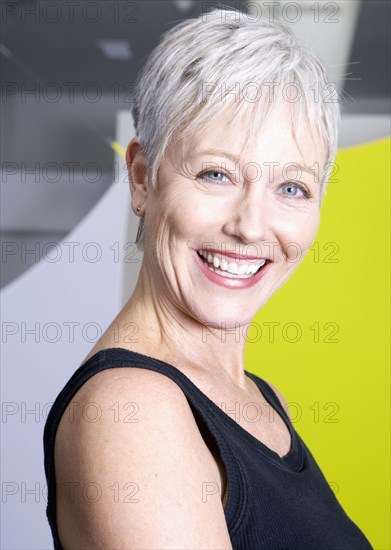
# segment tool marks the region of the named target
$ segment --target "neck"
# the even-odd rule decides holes
[[[136,327],[137,332],[134,333],[135,343],[130,342],[129,348],[165,361],[183,370],[186,368],[212,378],[244,389],[248,384],[244,371],[244,354],[246,329],[247,325],[221,328],[216,327],[217,323],[212,324],[204,323],[186,313],[182,304],[177,303],[174,297],[165,295],[166,288],[157,289],[152,286],[143,262],[135,290],[115,320],[119,324],[120,342],[129,341],[129,326]]]

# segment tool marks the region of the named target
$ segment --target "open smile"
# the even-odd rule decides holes
[[[257,283],[264,275],[268,270],[270,266],[273,262],[268,259],[263,259],[259,258],[251,261],[243,260],[236,261],[227,256],[207,253],[201,249],[194,252],[198,265],[209,280],[227,288],[247,288]]]

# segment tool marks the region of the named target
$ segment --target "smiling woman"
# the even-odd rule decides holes
[[[168,31],[146,62],[136,83],[133,112],[136,134],[126,149],[132,208],[141,218],[136,244],[145,251],[135,291],[113,321],[120,331],[107,330],[61,391],[51,409],[44,429],[45,467],[48,484],[47,514],[56,548],[231,549],[369,550],[370,543],[341,507],[308,448],[293,427],[284,398],[275,387],[244,369],[245,333],[255,314],[290,277],[313,243],[319,226],[321,205],[337,145],[339,102],[331,100],[327,74],[315,56],[297,43],[290,30],[281,23],[250,19],[240,11],[215,9],[199,18],[185,21]],[[129,323],[138,327],[137,342],[128,342]]]

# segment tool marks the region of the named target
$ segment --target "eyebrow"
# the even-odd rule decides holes
[[[208,155],[206,154],[214,155],[223,156],[234,162],[240,162],[240,158],[237,156],[221,149],[207,149],[207,150],[196,152],[195,151],[194,156],[199,155]],[[300,167],[301,170],[308,173],[312,175],[316,175],[316,171],[313,169],[297,162],[294,163],[295,164]]]

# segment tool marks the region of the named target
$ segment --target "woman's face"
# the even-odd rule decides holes
[[[158,189],[154,193],[149,187],[145,209],[145,263],[158,300],[162,300],[166,307],[173,305],[192,318],[214,326],[229,328],[249,323],[255,314],[290,276],[302,260],[315,238],[320,220],[320,183],[324,175],[325,148],[312,141],[310,133],[300,142],[301,154],[292,136],[289,104],[272,113],[268,122],[249,150],[240,153],[241,142],[245,137],[238,122],[229,125],[227,114],[222,114],[214,119],[209,128],[192,141],[192,147],[183,159],[174,145],[161,164],[158,173]],[[264,258],[268,260],[260,271],[250,277],[225,277],[211,270],[219,259],[222,272],[235,271],[235,259],[225,253],[256,257],[255,259],[241,259],[238,265],[259,266]],[[214,264],[205,264],[196,252],[213,248]],[[317,168],[317,172],[306,171],[307,167]],[[297,170],[297,165],[301,166],[301,175]]]

